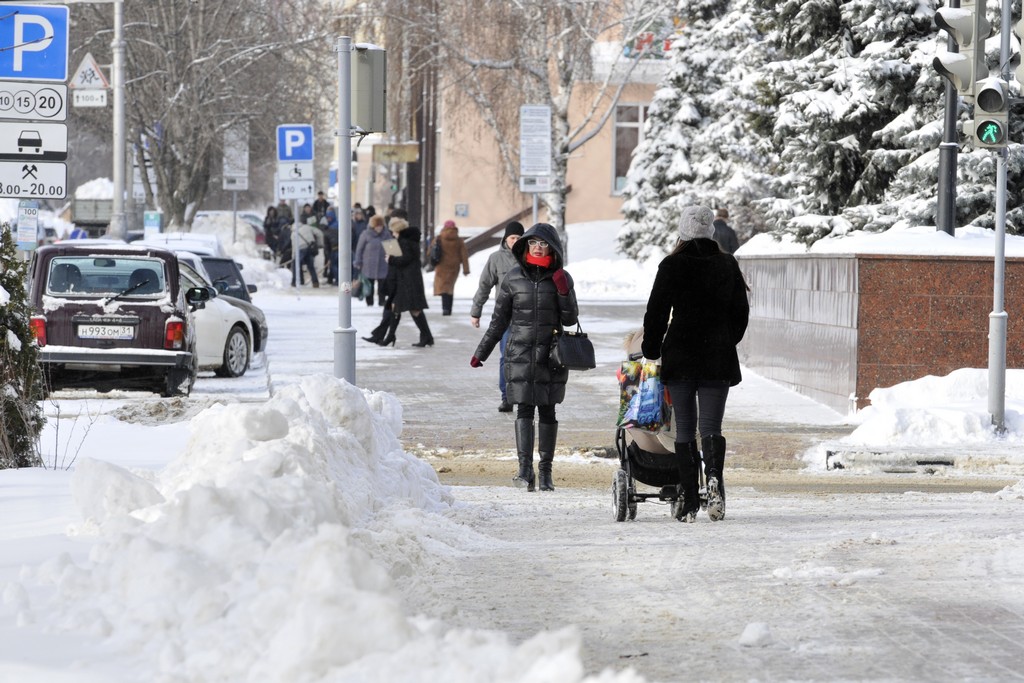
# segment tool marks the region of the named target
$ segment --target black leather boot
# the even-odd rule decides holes
[[[703,455],[705,476],[707,483],[707,492],[708,500],[707,509],[710,520],[719,521],[725,518],[725,506],[724,463],[726,448],[726,441],[722,435],[713,435],[708,437],[704,437],[701,442]]]
[[[390,310],[386,309],[382,317],[381,323],[371,331],[371,335],[368,337],[362,337],[363,340],[377,344],[379,344],[387,333],[391,321],[392,315]]]
[[[513,479],[513,484],[519,488],[526,487],[528,492],[535,491],[535,481],[533,468],[534,424],[532,419],[517,418],[515,422],[515,432],[517,453],[519,465],[519,472]]]
[[[396,331],[401,319],[401,314],[399,313],[392,312],[390,321],[385,335],[378,345],[383,346],[394,345],[396,341]]]
[[[418,315],[413,315],[413,319],[420,333],[420,339],[418,343],[411,344],[412,346],[421,348],[434,345],[434,341],[425,316],[425,312],[422,312]]]
[[[696,522],[696,515],[700,508],[699,485],[699,471],[700,457],[696,440],[688,442],[675,442],[675,449],[678,469],[680,476],[679,492],[682,498],[681,504],[676,507],[677,512],[676,516],[680,521],[691,523]]]
[[[453,294],[441,294],[442,306],[442,315],[447,316],[451,315],[453,302]]]
[[[540,491],[554,491],[552,476],[552,466],[557,437],[558,423],[545,423],[541,422],[538,426],[538,448],[539,462],[538,467],[539,487]]]

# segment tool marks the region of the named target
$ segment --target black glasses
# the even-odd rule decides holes
[[[548,248],[549,246],[548,242],[542,240],[536,239],[528,239],[528,246],[533,247]]]

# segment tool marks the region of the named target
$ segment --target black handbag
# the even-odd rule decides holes
[[[549,364],[552,369],[585,370],[594,369],[596,365],[594,348],[586,333],[582,332],[581,326],[578,321],[576,332],[561,331],[555,330],[552,339],[549,355]]]

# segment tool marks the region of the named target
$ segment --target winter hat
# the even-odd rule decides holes
[[[401,218],[393,217],[388,224],[388,229],[393,233],[397,234],[406,229],[409,225],[407,221]]]
[[[443,225],[444,228],[452,228],[456,227],[455,221],[451,220],[446,220]]]
[[[511,221],[506,227],[503,238],[504,239],[512,235],[516,235],[521,237],[524,233],[524,228],[522,224],[516,221]]]
[[[687,241],[700,238],[712,239],[714,235],[713,219],[714,215],[710,208],[703,206],[691,206],[683,209],[679,220],[678,231],[682,240]]]

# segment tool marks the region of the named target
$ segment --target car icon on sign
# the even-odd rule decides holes
[[[33,154],[43,154],[42,144],[42,140],[38,131],[24,130],[19,135],[17,139],[18,153],[27,152]]]

